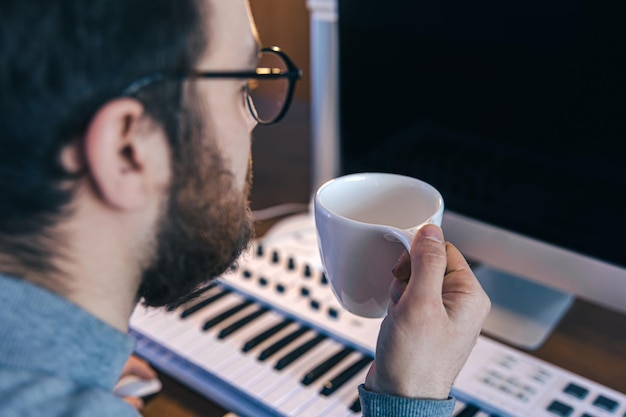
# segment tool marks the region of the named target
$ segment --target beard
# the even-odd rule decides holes
[[[252,237],[252,222],[245,191],[242,195],[234,190],[231,173],[222,173],[201,190],[191,184],[195,179],[186,180],[187,185],[180,184],[172,189],[168,205],[157,236],[155,255],[143,272],[138,295],[146,306],[161,306],[174,304],[196,290],[208,281],[222,274],[231,267],[247,247]],[[249,171],[245,190],[249,189],[251,175]]]
[[[187,145],[175,150],[173,161],[173,180],[152,251],[153,255],[143,269],[142,278],[137,296],[147,306],[176,305],[178,300],[184,299],[207,282],[222,274],[231,267],[247,247],[253,236],[252,218],[249,207],[248,197],[252,176],[250,163],[242,193],[236,186],[234,178],[214,142],[202,143],[202,135],[191,134]]]

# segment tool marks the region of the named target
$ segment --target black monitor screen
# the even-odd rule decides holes
[[[381,171],[405,174],[428,181],[441,191],[448,209],[481,221],[626,267],[626,154],[623,150],[626,145],[626,16],[619,1],[587,0],[520,0],[497,2],[386,0],[339,0],[341,145],[342,173]]]

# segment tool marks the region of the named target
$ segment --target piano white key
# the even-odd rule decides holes
[[[319,395],[319,389],[312,387],[300,386],[298,390],[294,391],[291,396],[281,403],[277,405],[278,409],[288,415],[300,415],[305,410],[309,408],[315,409],[317,413],[316,415],[319,415],[320,410],[324,410],[334,402],[325,397]]]
[[[165,310],[159,309],[149,308],[148,310],[144,310],[141,314],[137,315],[135,319],[131,323],[131,325],[136,325],[141,327],[144,329],[150,329],[157,333],[159,328],[163,325],[162,317],[166,315]]]
[[[304,409],[297,412],[298,417],[320,417],[320,410],[327,410],[329,406],[335,403],[327,397],[319,396]]]
[[[146,322],[150,322],[155,315],[161,309],[156,309],[152,307],[146,307],[142,305],[137,305],[130,319],[130,323],[134,325],[140,325]]]
[[[217,374],[221,373],[219,368],[223,367],[225,361],[227,361],[233,358],[233,348],[232,344],[211,338],[206,338],[203,343],[200,349],[196,350],[196,354],[192,356],[189,360],[204,369]]]
[[[351,417],[360,414],[352,412],[348,407],[338,406],[334,407],[325,414],[319,417]]]
[[[197,355],[197,351],[202,347],[210,344],[217,355],[217,349],[212,342],[211,337],[209,337],[196,326],[191,326],[184,332],[173,335],[169,338],[169,348],[187,359],[192,359]]]
[[[244,382],[260,375],[267,375],[268,368],[267,364],[259,361],[254,356],[236,356],[237,360],[234,362],[227,368],[220,369],[221,374],[232,384],[241,388]]]
[[[195,327],[194,329],[196,333],[196,340],[189,341],[185,340],[186,345],[185,349],[186,353],[191,357],[196,357],[200,355],[204,352],[208,350],[214,350],[216,349],[214,341],[212,337],[206,333]],[[175,343],[182,343],[179,341]]]
[[[162,314],[154,317],[152,323],[146,323],[140,327],[140,332],[161,344],[167,347],[171,340],[168,336],[173,333],[178,334],[196,327],[195,323],[189,322],[180,322],[180,320],[171,313],[167,314]]]

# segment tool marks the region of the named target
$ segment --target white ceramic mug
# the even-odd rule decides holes
[[[425,223],[441,224],[444,208],[443,200],[439,192],[429,184],[411,177],[381,173],[363,173],[349,175],[333,179],[320,187],[314,198],[315,220],[322,262],[328,279],[337,298],[344,308],[357,315],[370,318],[383,317],[387,311],[389,300],[389,287],[393,279],[392,269],[405,248],[409,250],[416,232]]]

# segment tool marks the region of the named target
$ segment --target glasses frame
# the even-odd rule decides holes
[[[256,79],[260,80],[267,79],[280,79],[287,78],[289,82],[286,97],[281,110],[272,120],[260,120],[254,109],[254,105],[246,85],[246,100],[249,110],[254,118],[259,124],[266,125],[277,123],[284,117],[288,110],[292,101],[295,89],[296,83],[302,76],[302,70],[277,46],[261,48],[260,53],[273,53],[279,56],[286,64],[287,70],[283,71],[277,68],[265,68],[261,67],[251,71],[197,71],[193,70],[183,71],[161,71],[147,74],[133,81],[123,91],[121,95],[131,97],[141,90],[155,83],[172,81],[181,82],[190,79]]]

